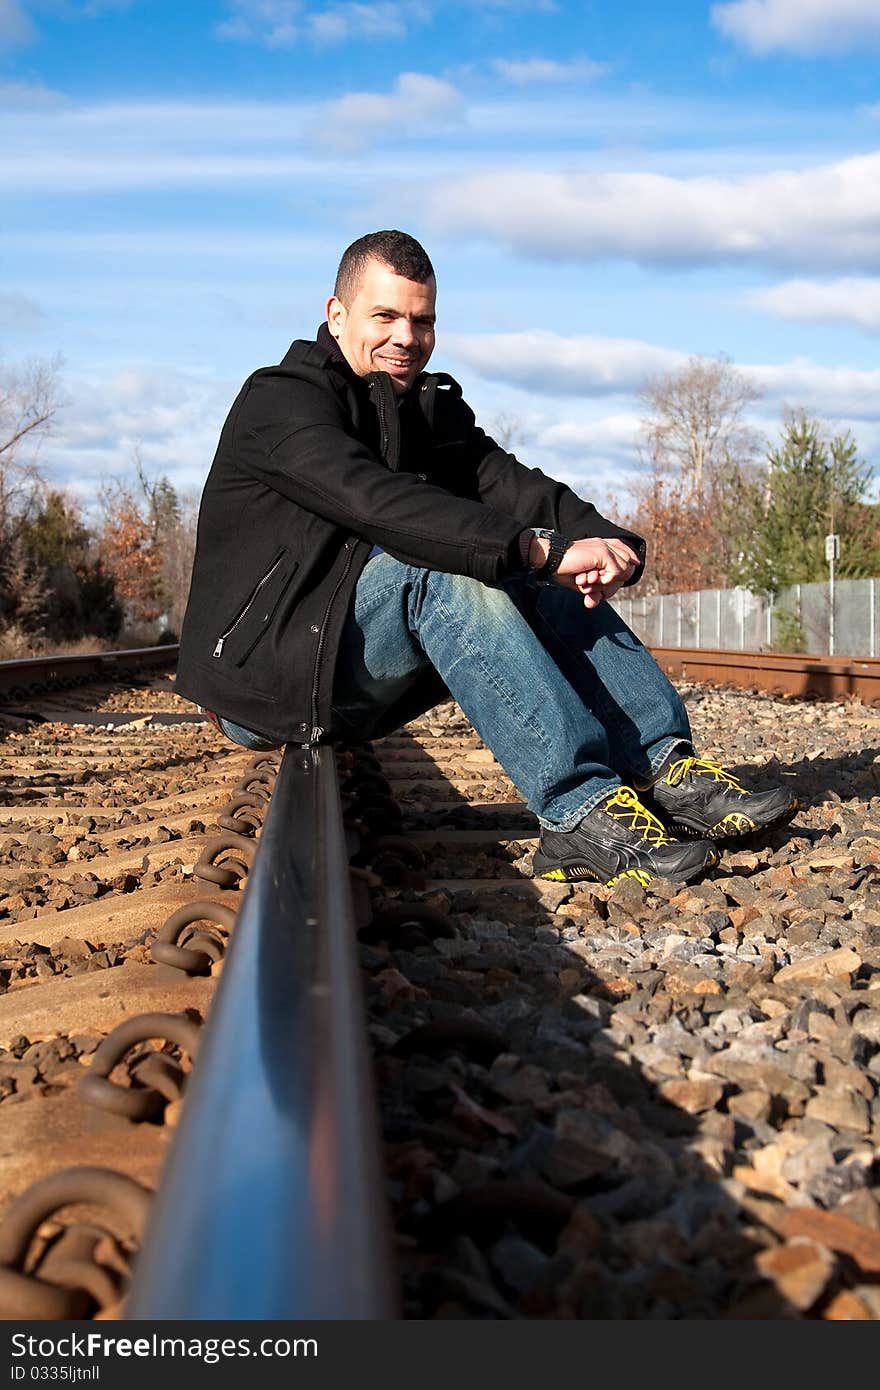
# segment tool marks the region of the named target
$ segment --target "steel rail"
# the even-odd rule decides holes
[[[826,699],[858,698],[867,703],[880,703],[880,659],[842,656],[827,657],[791,654],[700,649],[685,649],[654,646],[650,649],[658,663],[671,678],[730,685],[799,697]]]
[[[180,645],[168,643],[151,647],[66,655],[22,658],[0,661],[0,694],[17,694],[26,697],[34,692],[36,688],[65,688],[97,678],[111,676],[124,669],[141,666],[148,667],[176,665]]]
[[[398,1317],[375,1102],[361,997],[348,863],[333,751],[289,746],[282,761],[176,1132],[154,1203],[124,1314],[127,1319],[392,1319]]]
[[[809,698],[830,699],[857,697],[871,703],[880,702],[880,659],[851,656],[826,657],[791,654],[651,646],[652,655],[670,676]],[[176,643],[148,648],[0,661],[0,693],[23,699],[45,687],[64,688],[116,673],[130,666],[168,666],[176,664],[179,648]]]

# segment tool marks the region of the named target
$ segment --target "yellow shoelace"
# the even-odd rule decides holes
[[[687,756],[675,761],[664,779],[668,785],[673,786],[680,782],[690,771],[699,776],[710,776],[717,782],[721,782],[740,793],[745,794],[745,790],[733,776],[712,760],[700,759],[693,756]]]
[[[633,789],[622,784],[614,794],[601,808],[614,819],[629,821],[629,828],[643,840],[658,847],[670,843],[670,838],[666,833],[662,822],[641,803]]]

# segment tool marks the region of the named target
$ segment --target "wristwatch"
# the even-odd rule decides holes
[[[547,557],[542,566],[533,569],[532,573],[538,584],[547,584],[558,569],[564,555],[573,543],[561,533],[553,529],[538,527],[531,527],[534,536],[549,539],[549,549]]]

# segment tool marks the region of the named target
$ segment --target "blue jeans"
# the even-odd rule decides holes
[[[543,825],[570,830],[623,780],[647,785],[674,745],[692,737],[683,703],[657,663],[608,603],[588,611],[577,593],[556,585],[540,586],[523,575],[493,588],[466,577],[408,566],[383,552],[370,560],[360,579],[342,639],[334,689],[334,718],[355,734],[373,721],[378,710],[396,702],[427,668],[434,668]]]
[[[360,578],[342,638],[334,681],[334,731],[365,738],[380,712],[400,700],[425,671],[436,670],[486,745],[490,748],[543,826],[570,830],[623,780],[647,786],[673,746],[692,737],[684,704],[656,662],[609,604],[588,611],[577,593],[556,585],[540,586],[526,576],[511,578],[495,588],[463,576],[412,567],[383,552],[370,559]],[[224,732],[249,748],[272,747],[270,741],[221,719]]]

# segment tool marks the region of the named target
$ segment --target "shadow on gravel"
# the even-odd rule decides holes
[[[811,1245],[792,1255],[772,1228],[784,1205],[748,1191],[733,1171],[775,1138],[800,1096],[762,1093],[758,1071],[751,1094],[700,1067],[710,1054],[701,1033],[711,1026],[723,1037],[766,1017],[741,988],[718,984],[718,956],[707,957],[693,926],[681,932],[675,905],[651,902],[633,879],[608,897],[595,885],[556,885],[531,881],[515,866],[534,822],[523,809],[503,803],[502,826],[514,816],[521,829],[498,829],[496,805],[468,806],[435,768],[433,786],[444,799],[431,801],[426,753],[413,747],[412,760],[426,763],[425,786],[395,784],[395,796],[404,795],[404,830],[431,829],[438,839],[424,877],[386,890],[384,903],[413,906],[413,919],[361,945],[401,1273],[404,1317],[463,1319],[695,1319],[820,1317],[841,1284]],[[464,826],[497,831],[499,849],[442,838]],[[418,922],[419,902],[443,914],[445,929]],[[651,961],[626,947],[649,940]],[[386,775],[394,779],[393,764],[381,749]],[[739,1114],[727,1105],[739,1093]],[[653,963],[671,942],[674,952]]]
[[[782,762],[774,758],[761,765],[741,763],[732,770],[757,791],[781,782],[793,785],[803,808],[830,801],[869,800],[880,795],[880,767],[875,767],[875,762],[880,755],[880,747],[869,747],[844,756],[805,758],[792,762]]]

